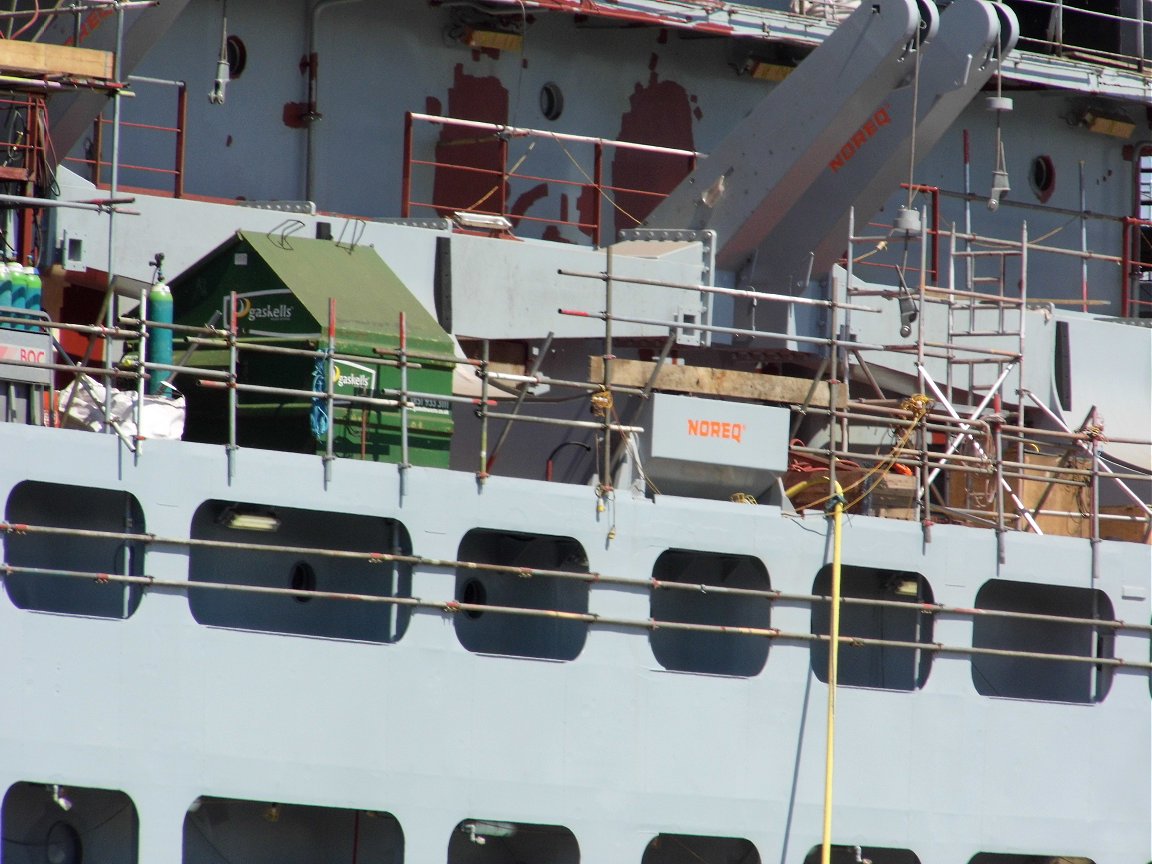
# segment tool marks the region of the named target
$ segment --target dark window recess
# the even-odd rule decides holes
[[[197,589],[197,583],[236,585],[322,593],[344,593],[374,597],[411,597],[411,565],[283,551],[245,550],[196,546],[190,552],[189,603],[194,619],[201,624],[261,631],[379,642],[395,642],[402,636],[409,622],[409,608],[388,603],[288,594],[269,594]],[[397,521],[380,517],[209,501],[199,507],[193,517],[192,538],[250,545],[361,552],[412,553],[408,531]]]
[[[133,801],[121,791],[37,782],[17,782],[7,790],[0,808],[0,860],[6,862],[48,862],[54,864],[112,861],[134,864],[138,859],[138,816]]]
[[[467,650],[475,652],[563,660],[576,659],[585,644],[588,627],[586,622],[538,616],[501,613],[494,610],[481,610],[468,614],[455,615],[453,620],[458,639]],[[525,576],[515,572],[481,572],[461,567],[456,574],[455,597],[459,602],[474,602],[480,597],[487,606],[583,613],[588,611],[589,586],[584,580],[547,576]],[[465,535],[459,548],[458,560],[519,568],[554,570],[581,573],[588,572],[587,558],[581,545],[572,538],[476,529]]]
[[[487,604],[487,592],[482,582],[478,579],[470,579],[464,583],[461,593],[461,602],[470,606],[483,606]],[[467,609],[464,614],[470,618],[475,619],[484,614],[484,610],[478,609]]]
[[[1087,858],[1053,854],[1048,855],[1004,854],[980,852],[971,858],[968,864],[1093,864],[1092,859]]]
[[[553,82],[548,82],[542,86],[539,96],[540,109],[543,116],[550,121],[558,120],[563,112],[564,104],[564,97],[559,85]]]
[[[457,825],[448,843],[447,864],[521,864],[525,862],[548,862],[552,864],[578,864],[580,857],[579,845],[573,833],[563,826],[522,823],[479,818],[465,820]]]
[[[834,845],[831,847],[830,864],[919,864],[919,859],[911,850],[895,848]],[[804,864],[818,864],[821,860],[821,847],[817,846],[810,850],[804,860]]]
[[[846,599],[878,600],[901,604],[897,606],[842,603],[840,619],[841,637],[854,637],[902,642],[932,643],[933,617],[919,609],[917,604],[933,602],[931,587],[922,575],[913,572],[844,565],[842,569],[841,596]],[[838,668],[838,683],[842,685],[910,691],[923,687],[929,675],[933,655],[931,651],[883,645],[855,645],[841,641]],[[811,653],[812,671],[820,681],[827,683],[828,659],[828,641],[812,642]],[[817,601],[812,608],[811,631],[814,635],[828,636],[830,628],[830,603]],[[830,564],[821,570],[813,585],[813,595],[831,596],[831,568]]]
[[[1055,167],[1051,158],[1045,154],[1034,158],[1030,166],[1029,179],[1032,190],[1041,203],[1045,203],[1050,199],[1055,188]]]
[[[298,561],[293,565],[291,573],[290,586],[293,590],[311,592],[316,591],[316,575],[311,565],[306,561]],[[304,595],[295,595],[296,601],[304,603],[309,602],[314,598]]]
[[[36,533],[19,534],[9,533],[4,536],[5,557],[9,566],[73,572],[81,575],[47,575],[14,571],[4,577],[5,588],[14,605],[24,609],[110,618],[128,618],[141,602],[141,586],[97,579],[100,574],[144,575],[144,543],[114,537],[98,538]],[[9,495],[5,514],[8,522],[64,529],[82,529],[123,534],[144,534],[144,517],[138,500],[125,492],[29,481],[18,484]]]
[[[769,641],[768,637],[691,631],[659,627],[649,633],[650,646],[658,663],[669,670],[748,676],[756,675],[763,669],[768,655]],[[655,621],[766,629],[770,627],[771,603],[770,598],[663,587],[652,589],[649,614]],[[756,557],[670,549],[659,556],[653,569],[652,578],[660,582],[714,586],[724,588],[769,591],[769,575],[762,562]]]
[[[1067,660],[973,654],[971,661],[972,681],[981,695],[1065,702],[1088,703],[1102,701],[1111,687],[1112,667]],[[973,623],[973,647],[1039,654],[1058,654],[1079,657],[1113,658],[1114,654],[1114,636],[1112,630],[1079,624],[985,616],[977,616]],[[986,583],[977,594],[976,608],[1086,619],[1113,620],[1113,610],[1106,593],[1093,589],[994,580]]]
[[[1071,347],[1069,335],[1069,326],[1067,321],[1057,321],[1056,326],[1054,344],[1054,358],[1053,375],[1057,395],[1062,409],[1066,411],[1071,410],[1072,404],[1071,371]]]
[[[760,864],[761,859],[755,846],[748,839],[736,838],[671,834],[660,834],[652,839],[646,847],[641,864],[698,864],[702,861],[711,862],[739,862],[743,864]]]
[[[386,812],[207,797],[192,801],[184,818],[183,838],[183,863],[190,864],[254,861],[303,862],[332,861],[334,849],[341,849],[346,860],[370,862],[374,864],[403,864],[405,841],[401,826],[395,817]]]

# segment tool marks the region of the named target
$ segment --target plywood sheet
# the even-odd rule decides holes
[[[0,40],[0,70],[38,76],[70,76],[111,80],[113,72],[112,53],[104,51],[14,40]]]

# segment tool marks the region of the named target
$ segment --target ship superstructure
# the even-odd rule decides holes
[[[4,862],[357,861],[930,864],[1144,863],[1152,859],[1152,294],[1152,156],[1143,5],[881,1],[859,5],[660,0],[163,1],[18,4],[0,15],[7,265],[0,273],[0,380],[4,557],[0,623],[6,705],[0,725],[0,830]]]

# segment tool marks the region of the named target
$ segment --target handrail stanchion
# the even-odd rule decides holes
[[[402,218],[410,218],[412,157],[413,145],[413,112],[406,112],[404,122],[403,165],[402,171],[401,206],[400,214]]]
[[[184,187],[186,144],[187,114],[187,83],[182,81],[177,86],[177,116],[174,191],[174,197],[179,199],[184,197]]]
[[[595,205],[592,210],[593,228],[593,244],[597,249],[602,245],[603,239],[603,148],[603,142],[597,141],[594,146],[594,154],[593,187]]]
[[[508,133],[498,135],[499,147],[500,171],[499,186],[497,192],[498,212],[500,216],[508,217],[507,206],[508,188],[510,175],[508,162],[509,156],[509,142]]]

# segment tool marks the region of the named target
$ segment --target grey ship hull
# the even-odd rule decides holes
[[[453,570],[418,564],[411,573],[411,596],[426,600],[395,644],[282,635],[197,623],[189,607],[190,552],[177,542],[150,545],[144,572],[156,580],[128,620],[103,620],[0,607],[6,707],[0,739],[0,785],[24,781],[121,790],[136,803],[140,861],[179,861],[188,806],[200,796],[390,812],[403,828],[405,861],[436,861],[461,819],[480,818],[565,826],[577,836],[581,861],[637,861],[653,835],[663,833],[748,838],[764,860],[799,861],[820,840],[826,686],[814,677],[811,643],[784,635],[772,640],[761,673],[742,676],[670,672],[655,661],[647,633],[652,565],[669,548],[753,556],[764,562],[773,590],[806,595],[831,553],[823,519],[786,517],[775,507],[669,498],[615,500],[615,539],[588,488],[493,477],[481,491],[468,473],[411,468],[402,497],[395,466],[339,462],[326,489],[320,458],[243,449],[230,484],[222,447],[150,441],[135,461],[113,437],[6,425],[3,496],[24,482],[59,484],[58,492],[84,497],[94,489],[121,489],[138,499],[145,523],[136,530],[177,541],[188,538],[197,505],[215,499],[309,510],[338,526],[343,515],[385,517],[403,522],[416,556],[456,560],[464,534],[477,528],[573,537],[584,548],[591,572],[638,580],[633,586],[592,583],[587,607],[590,614],[633,623],[591,624],[578,658],[565,662],[469,652],[454,633]],[[1094,705],[978,695],[970,656],[942,651],[917,692],[841,687],[838,703],[834,826],[838,842],[912,850],[924,862],[964,861],[980,851],[1070,850],[1099,862],[1128,860],[1148,843],[1150,702],[1147,670],[1117,670],[1106,699]],[[1088,541],[1013,534],[999,566],[994,532],[937,525],[927,543],[916,523],[852,516],[843,540],[845,566],[895,568],[924,575],[938,603],[969,608],[991,578],[1082,588],[1090,585],[1091,551]],[[1148,546],[1103,542],[1096,588],[1106,594],[1118,620],[1148,621]],[[811,604],[779,602],[771,610],[771,627],[793,635],[812,632]],[[973,623],[966,616],[937,616],[933,640],[953,647],[973,644]],[[1115,656],[1146,662],[1148,634],[1118,634]],[[268,579],[236,556],[230,578],[259,585]],[[5,860],[27,859],[6,832]]]

